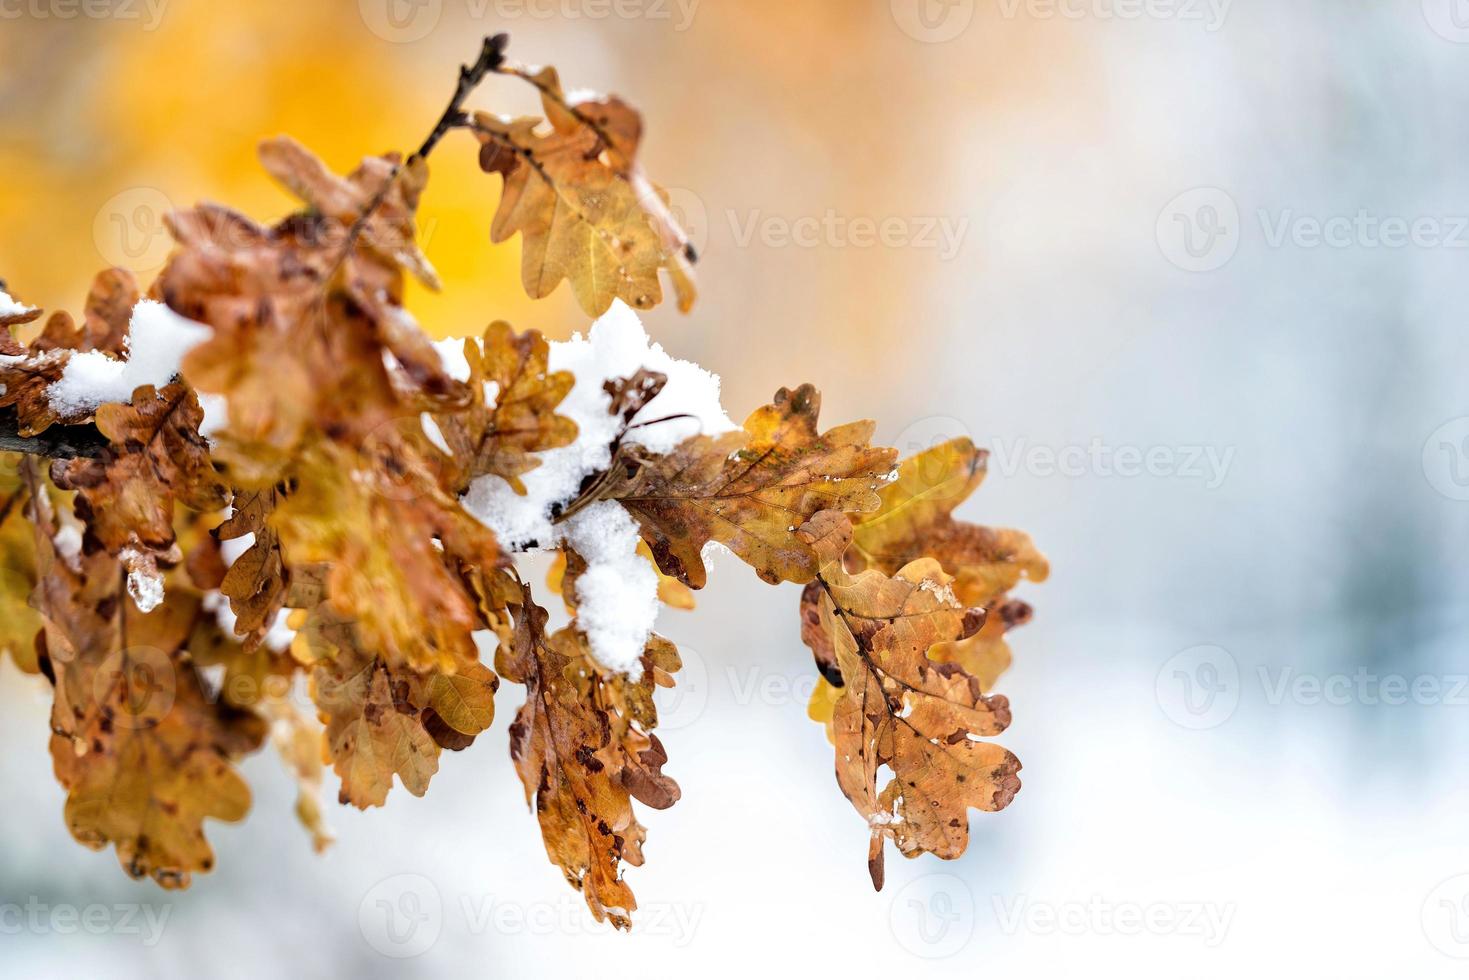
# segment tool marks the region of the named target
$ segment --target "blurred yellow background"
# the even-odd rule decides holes
[[[27,302],[75,311],[96,268],[124,264],[147,276],[168,254],[161,212],[207,198],[271,220],[292,206],[255,163],[257,140],[284,131],[305,142],[341,173],[365,154],[414,148],[443,108],[459,62],[472,56],[482,35],[508,29],[516,59],[560,66],[566,85],[618,92],[643,110],[646,119],[645,162],[653,179],[668,188],[702,248],[702,301],[686,321],[670,309],[654,313],[649,329],[676,354],[700,358],[726,377],[732,414],[741,415],[780,385],[809,379],[790,362],[820,359],[829,399],[849,394],[856,409],[863,373],[923,365],[918,345],[883,345],[883,337],[941,335],[942,305],[928,301],[976,271],[984,260],[981,229],[964,219],[963,263],[929,248],[817,247],[760,244],[798,219],[897,219],[914,236],[923,217],[963,217],[952,190],[994,179],[962,164],[981,115],[998,127],[1020,105],[1046,97],[1055,75],[1043,69],[1072,45],[1053,34],[1050,52],[1022,43],[974,28],[965,48],[915,43],[883,0],[646,0],[631,0],[633,17],[565,0],[258,0],[242,4],[175,0],[97,0],[112,16],[34,16],[0,19],[0,174],[0,276]],[[440,336],[467,334],[500,317],[562,337],[587,323],[564,287],[546,303],[529,302],[518,283],[519,239],[496,249],[487,239],[500,181],[476,170],[471,138],[457,133],[436,154],[420,222],[425,248],[446,284],[442,295],[413,294],[409,303],[427,329]],[[510,79],[485,84],[472,105],[508,114],[537,111],[536,103]],[[1050,125],[1083,109],[1075,103],[1044,115]]]

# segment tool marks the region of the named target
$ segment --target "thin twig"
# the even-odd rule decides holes
[[[425,159],[449,131],[463,125],[468,120],[463,108],[464,101],[489,73],[500,71],[509,41],[509,35],[502,33],[484,39],[478,60],[471,66],[461,66],[458,84],[454,95],[439,121],[414,156]]]
[[[504,59],[505,50],[509,42],[509,35],[502,33],[484,39],[479,57],[473,65],[461,65],[456,90],[440,119],[418,150],[409,159],[409,164],[418,159],[426,159],[447,133],[468,123],[468,117],[463,108],[463,103],[488,74],[498,71]],[[363,209],[349,230],[343,247],[332,269],[333,276],[354,249],[371,218],[381,206],[404,170],[404,164],[394,166],[382,185]]]

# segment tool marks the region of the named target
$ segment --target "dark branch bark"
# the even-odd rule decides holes
[[[53,426],[37,436],[25,437],[18,434],[18,418],[14,408],[0,409],[0,451],[15,452],[55,459],[69,459],[81,457],[97,457],[108,444],[108,440],[91,424],[64,426]]]
[[[509,41],[509,35],[502,33],[484,39],[479,57],[473,65],[461,65],[457,88],[448,106],[433,130],[416,153],[416,157],[426,158],[449,131],[465,124],[467,119],[463,109],[463,102],[488,74],[498,71],[502,64]]]

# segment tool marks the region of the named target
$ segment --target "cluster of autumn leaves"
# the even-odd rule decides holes
[[[72,459],[0,454],[0,648],[54,685],[51,750],[72,834],[89,847],[114,846],[127,873],[177,887],[213,865],[204,819],[240,820],[250,803],[236,764],[270,740],[301,785],[297,811],[319,848],[329,842],[318,794],[330,766],[343,804],[381,806],[395,781],[423,795],[445,751],[462,751],[490,727],[501,682],[523,686],[525,699],[509,726],[510,751],[552,860],[598,916],[625,927],[636,904],[622,866],[642,864],[645,834],[632,803],[665,809],[680,798],[656,734],[655,689],[674,685],[681,662],[673,644],[655,634],[632,674],[610,673],[597,665],[575,620],[576,581],[586,564],[565,544],[550,584],[574,615],[556,633],[499,541],[459,503],[470,482],[493,474],[518,488],[540,452],[573,444],[578,427],[556,410],[577,379],[549,369],[546,339],[499,324],[465,346],[469,379],[456,379],[401,304],[405,274],[435,286],[433,269],[414,243],[414,214],[429,173],[424,158],[371,157],[345,179],[284,137],[262,144],[262,163],[305,207],[271,227],[211,203],[169,217],[177,250],[147,294],[212,330],[184,359],[179,378],[83,417],[59,417],[45,395],[79,351],[124,356],[138,285],[118,269],[98,275],[80,323],[58,312],[25,344],[14,334],[38,312],[0,320],[0,406],[28,437],[95,426],[100,447]],[[820,395],[809,385],[781,392],[734,433],[694,437],[663,456],[618,441],[609,467],[559,509],[567,516],[592,503],[615,500],[636,519],[667,603],[687,608],[707,579],[706,544],[721,543],[768,581],[802,583],[801,632],[823,677],[810,709],[834,743],[838,785],[871,828],[870,870],[880,887],[884,840],[906,853],[958,857],[967,842],[967,809],[998,810],[1018,791],[1018,760],[990,741],[1010,720],[1007,700],[989,692],[1011,658],[1004,636],[1030,609],[1008,595],[1021,579],[1043,580],[1047,564],[1025,535],[959,523],[951,513],[983,480],[985,455],[962,439],[898,464],[895,451],[871,446],[871,422],[819,429]],[[599,315],[617,298],[644,309],[660,300],[659,271],[669,273],[682,306],[692,302],[691,249],[635,162],[641,119],[615,97],[566,98],[553,72],[495,64],[541,89],[547,122],[467,114],[458,122],[481,140],[481,165],[506,179],[493,237],[522,236],[527,290],[540,297],[568,278],[584,308]],[[608,386],[612,412],[629,421],[667,379],[649,371]],[[205,438],[200,393],[225,400],[229,422]],[[139,588],[162,581],[162,602],[140,602]],[[483,639],[493,638],[493,665],[481,661]]]

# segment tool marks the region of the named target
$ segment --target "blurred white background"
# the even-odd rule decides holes
[[[990,478],[960,516],[1029,530],[1054,563],[1050,582],[1021,589],[1037,620],[1012,636],[1017,663],[1000,685],[1016,712],[1004,742],[1024,761],[1024,790],[1001,815],[973,814],[971,850],[957,863],[889,857],[887,890],[873,894],[864,864],[867,830],[835,787],[830,746],[804,713],[813,673],[798,631],[796,588],[769,589],[733,559],[718,563],[698,611],[662,619],[690,663],[662,733],[684,799],[669,812],[648,814],[647,866],[628,872],[642,906],[632,936],[597,925],[548,862],[504,748],[519,689],[504,685],[494,728],[466,753],[447,757],[425,800],[396,789],[383,811],[331,810],[339,842],[318,859],[290,815],[294,789],[268,754],[246,765],[257,799],[245,824],[210,826],[220,868],[180,894],[125,880],[112,853],[90,853],[68,838],[48,760],[45,683],[0,667],[0,778],[8,791],[0,853],[0,976],[197,977],[898,975],[916,977],[1461,977],[1469,958],[1469,562],[1469,334],[1469,5],[1461,0],[717,0],[632,3],[619,16],[593,0],[399,0],[397,28],[373,0],[248,17],[202,0],[171,0],[154,30],[118,20],[57,24],[52,2],[0,21],[0,126],[57,185],[5,182],[0,270],[21,296],[75,309],[94,266],[91,214],[137,184],[284,209],[248,160],[253,140],[287,124],[332,142],[340,167],[386,140],[412,143],[477,35],[509,29],[522,59],[558,62],[568,83],[619,91],[646,111],[651,174],[670,185],[704,243],[701,304],[689,319],[662,309],[647,320],[657,340],[725,376],[726,405],[739,418],[783,383],[816,382],[830,423],[871,416],[905,453],[962,433],[993,449]],[[243,106],[237,133],[206,111],[131,152],[126,113],[172,64],[208,40],[228,51],[197,83],[250,89],[249,58],[266,57],[279,44],[355,74],[350,94],[291,87],[275,68],[267,108]],[[460,239],[483,249],[496,189],[479,182],[469,204],[438,195],[428,202],[454,298],[422,301],[439,334],[469,333],[499,314],[561,336],[584,325],[564,294],[535,307],[518,295],[513,260],[460,258]],[[77,228],[23,222],[32,192],[66,199]],[[392,89],[387,121],[345,116],[339,100]],[[107,906],[106,929],[59,928],[50,910]],[[893,221],[890,244],[863,247],[853,220]],[[116,113],[75,115],[63,140],[56,113],[116,96]],[[808,247],[787,234],[804,217],[821,226]]]

